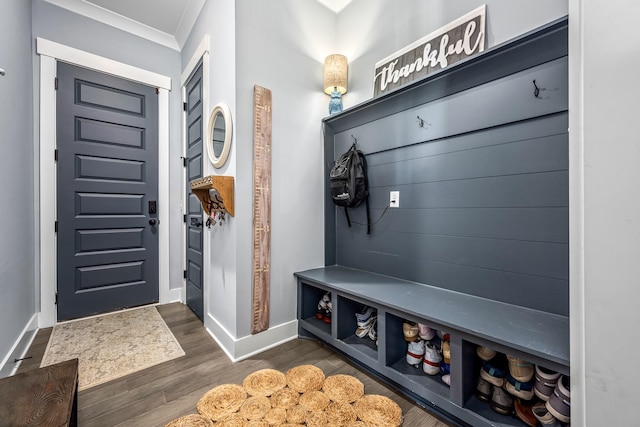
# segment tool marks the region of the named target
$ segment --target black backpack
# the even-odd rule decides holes
[[[332,199],[336,205],[344,207],[347,220],[349,227],[351,227],[351,223],[348,212],[348,208],[353,208],[359,206],[364,201],[366,205],[367,223],[367,234],[370,234],[370,220],[369,213],[367,168],[365,156],[361,151],[357,149],[354,142],[349,150],[343,154],[335,163],[330,173],[330,182],[332,195]]]

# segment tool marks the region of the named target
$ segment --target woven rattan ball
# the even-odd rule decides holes
[[[402,419],[402,412],[400,407],[393,401],[385,396],[375,395],[366,395],[355,402],[354,407],[359,419],[372,426],[379,427],[396,427],[401,425]]]
[[[294,407],[287,409],[287,417],[286,422],[294,424],[300,424],[305,422],[307,417],[308,410],[300,405],[293,406]]]
[[[299,404],[303,407],[309,411],[323,411],[327,407],[331,400],[322,391],[312,390],[304,393],[300,397]]]
[[[258,420],[262,419],[267,412],[271,409],[271,405],[269,399],[264,396],[252,396],[245,401],[240,408],[239,413],[242,417],[248,420]]]
[[[364,386],[362,382],[353,376],[348,375],[338,374],[326,378],[324,382],[322,390],[332,401],[340,403],[353,403],[364,395]]]
[[[235,413],[224,418],[220,420],[215,423],[215,427],[248,427],[248,421],[237,413]]]
[[[287,417],[287,413],[286,409],[282,408],[272,408],[265,414],[264,419],[266,421],[270,424],[280,424],[286,422]]]
[[[309,427],[326,427],[330,420],[326,412],[322,411],[317,411],[315,412],[309,412],[306,419],[306,425]]]
[[[326,407],[325,411],[331,421],[331,423],[336,425],[343,426],[351,426],[355,422],[357,418],[357,414],[355,410],[351,404],[345,403],[332,402]]]
[[[272,408],[279,408],[288,409],[298,404],[300,395],[296,390],[286,387],[273,393],[270,398]]]
[[[166,425],[166,427],[213,427],[214,424],[213,421],[200,415],[196,414],[190,414],[173,420]]]
[[[205,417],[217,421],[222,419],[238,411],[247,398],[247,394],[242,386],[234,384],[225,384],[216,387],[207,392],[197,403],[197,409],[200,414]]]
[[[261,369],[250,374],[244,379],[242,384],[249,395],[256,396],[269,396],[286,386],[286,380],[285,376],[282,372],[272,369]]]
[[[321,390],[325,377],[325,375],[321,369],[312,365],[301,365],[289,369],[285,375],[288,386],[292,389],[300,393],[303,393],[312,390]]]

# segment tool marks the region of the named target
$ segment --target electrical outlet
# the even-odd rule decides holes
[[[398,208],[399,206],[399,196],[400,192],[398,191],[390,191],[390,199],[389,206],[393,208]]]

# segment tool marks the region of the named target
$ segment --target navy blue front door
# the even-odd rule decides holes
[[[158,222],[157,218],[158,180],[158,98],[154,88],[59,62],[58,68],[57,113],[57,259],[58,320],[64,320],[156,302],[159,294],[158,273]]]

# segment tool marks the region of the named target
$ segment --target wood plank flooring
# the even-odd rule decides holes
[[[291,341],[240,362],[232,363],[217,344],[206,331],[199,319],[184,305],[178,302],[166,305],[158,306],[158,310],[186,353],[185,356],[80,392],[78,398],[78,422],[81,427],[130,426],[164,426],[167,422],[184,415],[196,412],[196,402],[209,390],[218,385],[228,383],[240,384],[248,374],[258,369],[271,368],[285,372],[292,367],[302,364],[313,364],[322,369],[326,375],[343,374],[353,375],[364,382],[366,394],[378,394],[388,396],[401,406],[404,416],[403,427],[445,427],[449,425],[395,392],[351,364],[340,355],[316,341],[299,339]],[[39,330],[27,354],[32,357],[22,362],[18,372],[39,368],[52,328]]]

